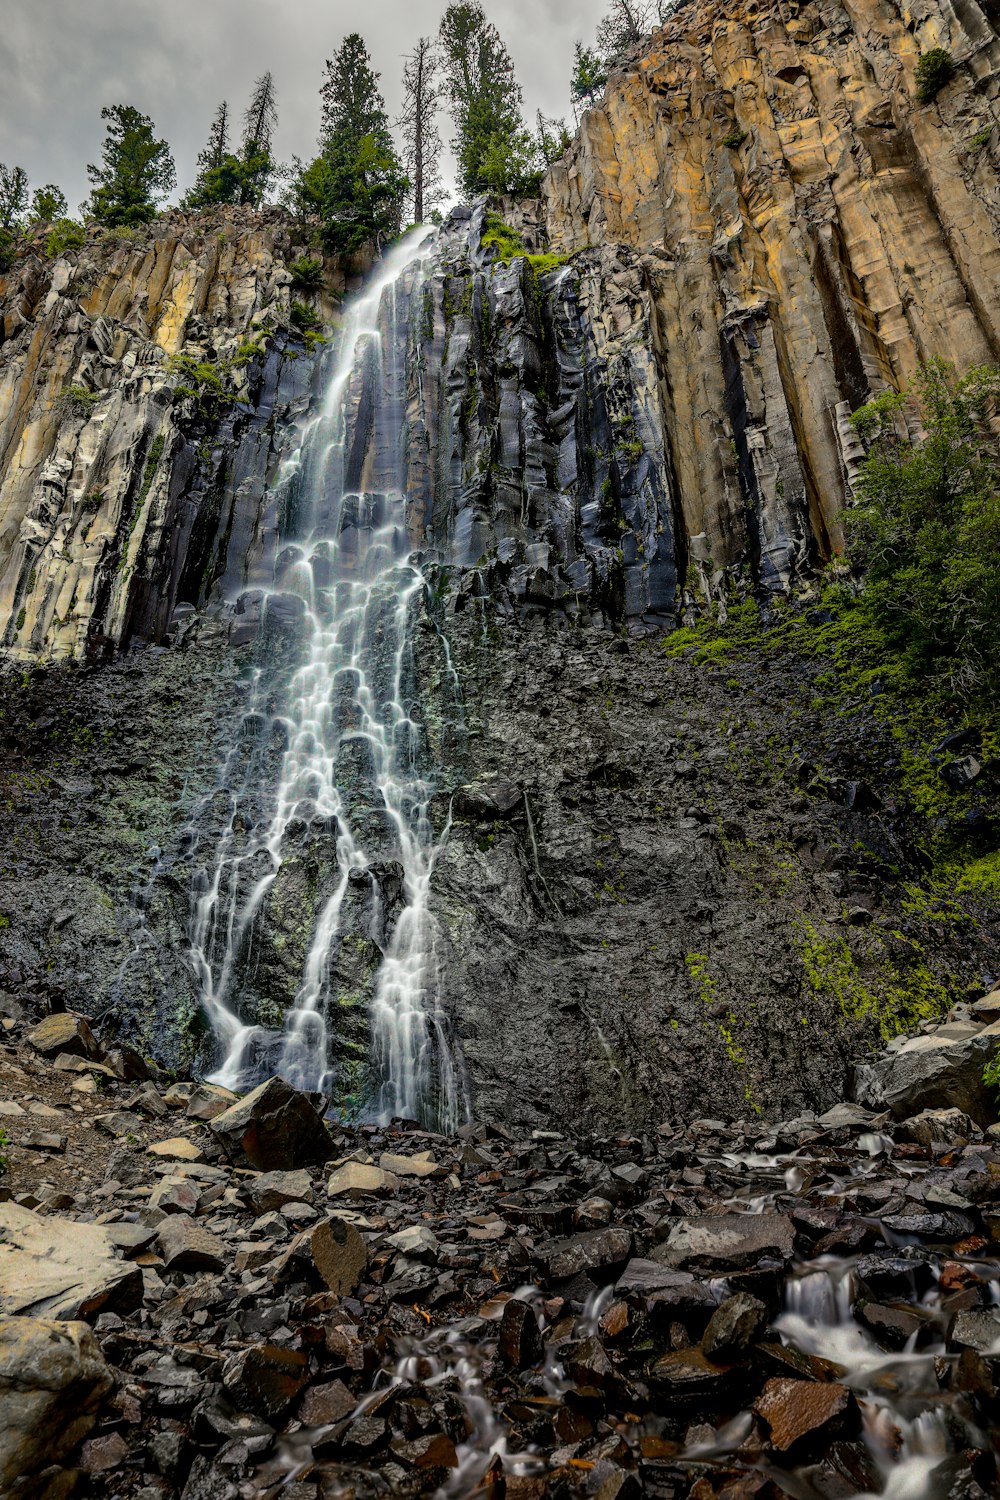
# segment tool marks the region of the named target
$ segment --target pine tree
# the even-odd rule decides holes
[[[10,230],[20,224],[28,205],[29,178],[24,169],[19,166],[8,167],[0,162],[0,228]]]
[[[199,152],[196,160],[200,174],[219,168],[229,153],[229,105],[224,99],[218,107],[211,126],[208,140],[204,148]]]
[[[594,49],[585,47],[579,41],[575,44],[573,73],[571,79],[571,94],[575,114],[580,106],[587,108],[592,106],[603,89],[607,80],[607,69],[601,58]]]
[[[157,202],[172,189],[176,180],[175,166],[166,141],[155,139],[153,121],[130,105],[115,105],[102,109],[102,118],[108,121],[100,165],[89,164],[87,169],[93,188],[87,210],[93,217],[110,226],[128,226],[147,222],[157,214]]]
[[[323,239],[330,249],[354,249],[369,239],[379,243],[399,232],[403,202],[408,186],[389,127],[384,101],[365,43],[358,33],[348,35],[332,59],[328,60],[321,89],[322,117],[319,157],[300,172],[290,196],[300,212],[321,216]]]
[[[250,103],[245,113],[241,155],[243,175],[238,202],[258,207],[263,202],[274,175],[274,167],[272,153],[273,138],[277,125],[277,102],[276,89],[272,73],[268,70],[256,80]]]
[[[471,197],[485,190],[520,193],[528,190],[538,177],[538,165],[532,136],[526,131],[522,115],[522,91],[516,79],[512,60],[495,26],[488,21],[479,0],[468,0],[447,6],[439,34],[456,137],[453,144],[457,156],[462,187]]]
[[[52,223],[66,217],[68,207],[66,197],[57,185],[50,183],[35,190],[32,195],[29,214],[30,221],[34,223]]]
[[[429,38],[421,37],[405,62],[403,76],[404,102],[399,122],[404,139],[404,159],[411,183],[414,222],[421,224],[443,196],[440,177],[441,140],[437,125],[437,113],[441,97],[440,72],[440,57]]]

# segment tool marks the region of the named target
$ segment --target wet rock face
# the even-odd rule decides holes
[[[708,575],[748,560],[767,587],[779,587],[842,543],[838,523],[855,452],[845,414],[886,384],[910,377],[918,360],[938,354],[963,368],[995,359],[1000,345],[1000,298],[997,291],[1000,221],[994,192],[998,50],[995,15],[988,7],[935,0],[915,11],[900,4],[694,2],[682,5],[609,81],[604,102],[584,115],[577,141],[543,181],[543,212],[529,205],[524,225],[538,247],[560,252],[627,247],[644,286],[663,397],[663,431],[674,474],[682,531],[698,545],[693,554]],[[921,51],[948,48],[957,66],[954,80],[927,106],[917,101],[916,68]]]

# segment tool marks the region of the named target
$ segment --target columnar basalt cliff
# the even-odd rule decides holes
[[[938,355],[964,368],[996,358],[1000,345],[1000,199],[997,192],[1000,50],[990,6],[937,0],[911,7],[883,0],[841,4],[698,0],[682,6],[629,63],[611,76],[603,103],[585,113],[575,146],[545,179],[543,212],[527,216],[555,252],[610,245],[634,266],[654,335],[667,448],[673,465],[683,530],[716,571],[748,562],[768,586],[782,587],[843,544],[837,516],[848,496],[853,445],[845,416],[875,390],[906,381],[920,361]],[[916,72],[921,51],[948,48],[956,64],[955,78],[928,104],[918,102]]]

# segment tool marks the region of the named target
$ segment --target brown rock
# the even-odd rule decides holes
[[[308,1172],[303,1169],[289,1172],[278,1171],[265,1173],[250,1182],[247,1190],[251,1203],[258,1214],[279,1210],[287,1204],[301,1202],[310,1203],[312,1199],[312,1183]]]
[[[517,1298],[511,1298],[506,1303],[501,1317],[498,1346],[500,1356],[508,1368],[518,1370],[536,1366],[542,1359],[542,1348],[537,1319],[531,1306]]]
[[[346,1385],[339,1379],[322,1385],[310,1387],[303,1397],[298,1414],[300,1420],[308,1426],[322,1426],[338,1422],[352,1413],[358,1404],[358,1400]]]
[[[105,1472],[120,1467],[128,1455],[128,1444],[120,1433],[115,1432],[85,1441],[81,1452],[79,1467],[83,1472],[93,1474]]]
[[[788,1453],[799,1446],[811,1446],[852,1429],[857,1424],[858,1410],[853,1394],[844,1386],[835,1382],[825,1383],[778,1378],[768,1381],[753,1409],[765,1425],[770,1447],[782,1453]]]
[[[26,1038],[27,1044],[43,1056],[54,1057],[61,1052],[77,1057],[96,1060],[100,1057],[100,1047],[85,1017],[66,1012],[50,1015],[44,1019],[29,1032]]]
[[[363,1238],[353,1225],[334,1217],[320,1223],[306,1233],[312,1261],[321,1278],[330,1291],[339,1296],[347,1296],[355,1291],[363,1277],[368,1263],[368,1252]]]

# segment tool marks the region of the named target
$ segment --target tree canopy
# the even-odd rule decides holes
[[[411,187],[413,221],[421,224],[442,198],[440,163],[442,146],[437,124],[437,113],[442,94],[440,55],[429,38],[422,36],[404,62],[403,81],[404,101],[399,121],[404,143],[404,160]]]
[[[88,165],[87,172],[93,186],[87,209],[92,217],[109,226],[130,226],[144,223],[156,216],[158,202],[174,187],[176,180],[175,166],[166,141],[155,139],[153,121],[132,106],[119,104],[102,108],[102,119],[108,121],[100,165]]]
[[[523,194],[537,185],[540,164],[535,140],[525,126],[522,113],[523,95],[509,54],[494,24],[488,21],[479,0],[467,0],[447,6],[439,34],[452,117],[456,132],[453,144],[458,161],[461,186],[470,197],[487,191]]]
[[[354,249],[367,240],[379,241],[398,235],[408,183],[393,141],[383,97],[364,40],[358,33],[350,33],[326,66],[321,92],[322,116],[319,157],[300,170],[292,188],[292,199],[301,212],[319,214],[323,241],[331,249]]]

